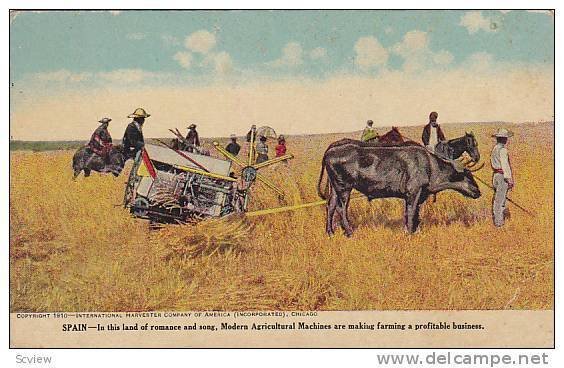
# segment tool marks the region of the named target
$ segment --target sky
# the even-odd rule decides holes
[[[126,117],[137,107],[145,107],[152,115],[145,128],[147,136],[166,136],[168,127],[184,128],[194,121],[203,136],[242,134],[253,123],[270,125],[287,134],[360,130],[368,118],[378,126],[423,124],[430,110],[439,110],[439,122],[502,120],[506,121],[553,120],[554,18],[549,11],[398,11],[106,11],[22,12],[12,15],[10,27],[11,135],[15,139],[41,140],[86,139],[100,118],[108,115],[115,120],[110,129],[116,137],[120,137],[128,121]]]

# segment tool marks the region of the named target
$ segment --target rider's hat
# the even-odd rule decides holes
[[[151,115],[146,112],[143,108],[137,108],[133,113],[128,116],[128,118],[134,118],[138,117],[147,118]]]
[[[103,124],[107,123],[106,124],[110,122],[111,121],[113,120],[110,118],[105,117],[98,121],[98,122]]]
[[[513,136],[513,132],[506,130],[508,129],[503,128],[499,128],[497,132],[491,136],[493,137],[508,138],[512,136]]]

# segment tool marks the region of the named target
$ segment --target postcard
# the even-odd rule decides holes
[[[10,17],[10,347],[14,348],[229,347],[554,348],[554,87],[554,10],[149,10],[11,10]]]

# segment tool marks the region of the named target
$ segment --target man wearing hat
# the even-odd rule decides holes
[[[378,138],[379,137],[377,132],[376,131],[373,127],[373,121],[371,120],[367,120],[367,125],[364,129],[361,136],[361,141],[366,142],[371,141]]]
[[[134,158],[137,154],[144,146],[144,139],[142,129],[145,119],[151,116],[142,108],[137,108],[133,113],[128,116],[128,118],[133,118],[133,121],[129,123],[125,131],[122,141],[124,150],[126,157],[130,158]]]
[[[231,141],[225,148],[226,151],[230,153],[234,156],[237,156],[239,152],[241,147],[237,142],[237,138],[235,134],[231,134],[230,137]]]
[[[187,127],[188,131],[185,142],[187,146],[186,147],[186,151],[188,152],[192,152],[194,151],[194,147],[199,147],[200,145],[199,136],[196,130],[196,126],[195,124],[191,124],[191,125]]]
[[[430,152],[434,153],[436,145],[440,142],[446,140],[443,132],[440,126],[437,122],[438,113],[434,111],[429,114],[429,123],[424,127],[422,135],[422,140],[423,144]]]
[[[106,117],[100,120],[99,119],[100,126],[94,131],[88,144],[89,148],[95,153],[101,157],[107,162],[108,160],[109,153],[112,147],[112,139],[110,134],[108,128],[109,123],[112,119]]]
[[[491,156],[491,164],[493,172],[493,186],[495,190],[493,201],[493,217],[494,225],[498,227],[503,226],[505,218],[507,192],[512,189],[514,185],[507,147],[506,146],[509,137],[513,136],[513,133],[504,128],[500,128],[492,137],[495,137],[497,142],[492,151]]]

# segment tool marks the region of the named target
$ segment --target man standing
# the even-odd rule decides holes
[[[226,146],[225,150],[230,153],[234,156],[237,156],[239,152],[241,147],[237,142],[237,138],[235,134],[231,134],[230,136],[231,142]]]
[[[429,123],[424,127],[422,135],[422,140],[423,144],[430,152],[435,153],[435,148],[438,143],[446,140],[443,132],[439,124],[437,123],[438,113],[433,111],[429,116]]]
[[[514,185],[508,152],[506,146],[509,137],[513,136],[513,133],[504,128],[500,128],[496,134],[491,136],[495,137],[497,142],[492,151],[491,156],[491,164],[493,172],[493,186],[495,190],[493,201],[493,219],[494,225],[498,227],[503,226],[505,218],[507,192],[512,189]]]
[[[98,155],[103,158],[106,163],[108,162],[109,154],[112,147],[112,139],[108,129],[109,122],[113,119],[108,118],[104,118],[100,120],[100,126],[96,129],[92,135],[88,145],[92,151]]]
[[[278,140],[278,144],[275,148],[276,153],[276,157],[280,157],[285,155],[287,150],[286,145],[285,137],[283,135],[279,135]]]
[[[374,128],[373,127],[373,121],[371,120],[367,120],[367,125],[364,129],[361,136],[361,141],[366,142],[373,140],[378,138],[378,134]]]
[[[186,138],[186,142],[185,143],[187,144],[186,151],[188,152],[192,152],[196,150],[195,147],[200,147],[200,144],[198,132],[196,130],[196,126],[195,124],[191,124],[191,125],[187,127],[188,131]]]
[[[251,128],[247,134],[246,137],[246,142],[249,143],[251,142],[251,140],[255,141],[256,139],[256,126],[254,123]]]
[[[144,146],[144,139],[142,129],[145,119],[151,116],[142,108],[137,108],[134,112],[127,117],[129,118],[133,118],[133,121],[129,123],[125,131],[122,142],[125,154],[127,158],[134,158],[137,154]]]
[[[268,161],[268,147],[267,142],[266,144],[267,138],[264,136],[260,136],[259,141],[257,144],[256,148],[257,156],[256,163],[260,163],[263,162]]]

